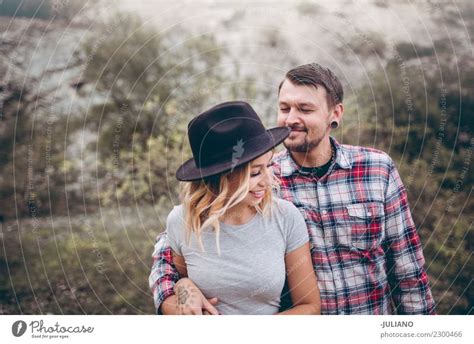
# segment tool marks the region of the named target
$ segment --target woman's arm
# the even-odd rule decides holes
[[[218,311],[214,307],[217,303],[217,298],[215,298],[208,300],[199,289],[187,276],[187,270],[184,258],[172,251],[173,258],[173,262],[180,276],[184,277],[175,284],[174,289],[175,294],[165,299],[161,307],[162,313],[166,315],[201,315],[204,313],[214,315],[218,315]]]
[[[317,282],[317,278],[314,271],[308,242],[302,246],[287,254],[285,258],[287,276],[292,302],[294,307],[286,311],[278,314],[288,315],[293,314],[300,314],[313,315],[321,313],[321,304],[319,288]]]

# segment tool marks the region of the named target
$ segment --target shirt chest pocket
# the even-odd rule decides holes
[[[364,203],[356,203],[345,206],[344,213],[344,219],[340,223],[338,220],[338,226],[344,227],[336,230],[341,230],[346,237],[346,243],[357,249],[364,250],[371,250],[380,246],[385,236],[385,226],[384,228],[385,217],[383,203],[377,202],[366,202]]]

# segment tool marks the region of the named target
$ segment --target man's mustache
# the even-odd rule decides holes
[[[293,131],[294,130],[299,131],[303,131],[307,132],[307,128],[303,126],[300,126],[295,125],[291,126],[287,126]]]

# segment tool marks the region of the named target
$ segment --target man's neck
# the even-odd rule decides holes
[[[323,139],[318,146],[314,147],[311,151],[302,153],[298,152],[290,151],[291,156],[296,163],[300,166],[305,167],[319,167],[324,165],[330,161],[332,157],[332,150],[331,143],[329,137],[327,139]]]

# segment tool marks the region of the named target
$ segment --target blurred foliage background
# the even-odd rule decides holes
[[[422,240],[429,275],[439,314],[473,314],[473,245],[472,154],[474,147],[474,85],[473,64],[474,6],[469,2],[391,3],[384,1],[330,5],[319,2],[275,3],[222,5],[215,1],[204,4],[158,2],[152,9],[149,2],[65,1],[5,0],[0,5],[0,241],[0,314],[139,314],[155,312],[147,282],[154,239],[163,228],[169,209],[179,202],[175,170],[190,154],[186,134],[187,122],[200,111],[222,100],[243,99],[254,105],[268,126],[275,126],[277,86],[288,69],[301,63],[318,62],[331,68],[342,79],[346,93],[344,125],[334,133],[340,142],[380,148],[394,157],[407,189],[414,218]]]

